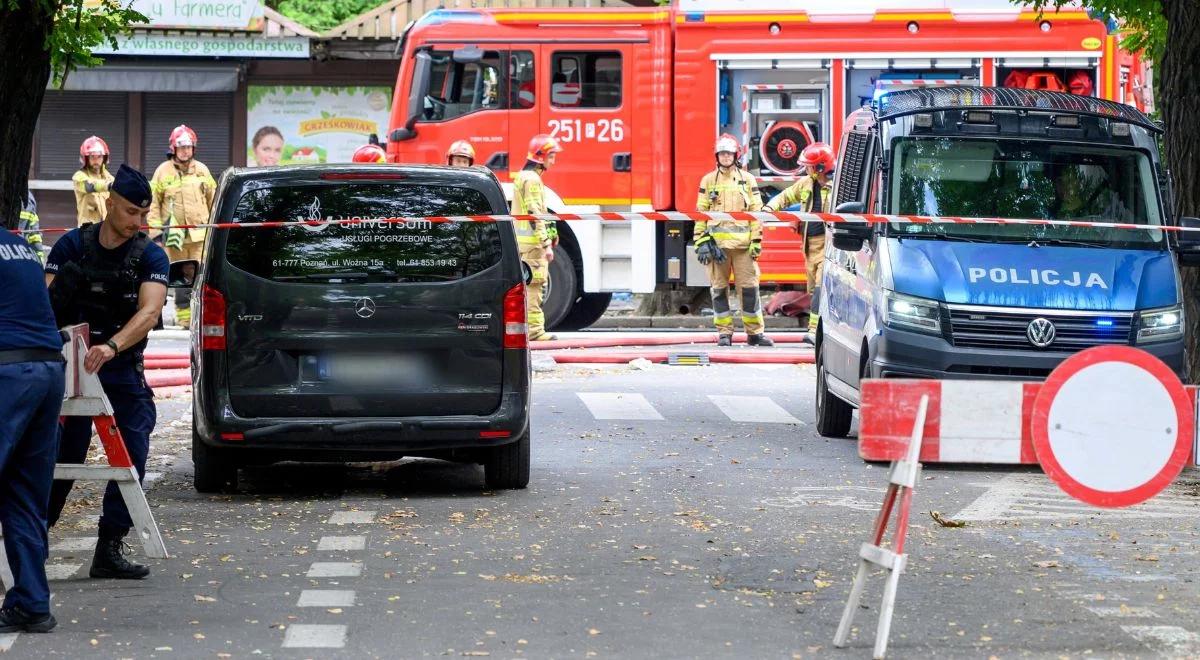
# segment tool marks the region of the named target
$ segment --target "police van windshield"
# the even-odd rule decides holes
[[[1162,222],[1150,162],[1144,153],[1130,149],[1021,140],[936,137],[899,139],[895,147],[890,183],[893,212],[902,215],[1013,218],[1028,219],[1076,220],[1160,226]],[[893,223],[888,233],[902,237],[991,242],[1035,242],[1042,244],[1125,247],[1165,247],[1163,231],[1102,228],[1028,225]]]
[[[241,197],[235,211],[235,222],[334,220],[320,225],[230,230],[225,257],[231,265],[259,277],[275,281],[318,284],[348,282],[441,282],[465,278],[499,263],[503,257],[499,226],[494,223],[426,221],[421,216],[489,214],[490,206],[482,192],[465,187],[374,183],[364,184],[283,186],[249,191]],[[400,223],[385,219],[414,218]]]

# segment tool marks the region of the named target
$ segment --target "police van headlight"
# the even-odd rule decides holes
[[[884,293],[886,304],[886,321],[888,325],[925,332],[932,334],[941,334],[940,319],[941,321],[940,306],[937,301],[915,297],[889,291]]]
[[[1181,338],[1183,334],[1183,311],[1181,306],[1145,311],[1140,314],[1138,325],[1137,343],[1146,343],[1171,340]]]

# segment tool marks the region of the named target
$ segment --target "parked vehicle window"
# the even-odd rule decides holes
[[[895,148],[892,199],[899,215],[1020,218],[1128,223],[1153,226],[1162,224],[1154,190],[1155,180],[1149,160],[1143,153],[1130,149],[1047,143],[1038,141],[943,138],[902,139]],[[895,227],[905,236],[957,237],[993,241],[1100,244],[1116,246],[1143,246],[1161,243],[1164,233],[1158,230],[1134,231],[1101,228],[1036,225],[902,223]]]
[[[454,62],[450,50],[434,50],[430,52],[432,66],[429,87],[425,95],[422,119],[428,122],[449,120],[475,111],[502,109],[504,105],[500,90],[501,53],[497,51],[485,51],[482,61],[467,64]]]
[[[368,221],[230,231],[225,256],[230,265],[257,276],[275,281],[320,284],[348,282],[436,282],[456,280],[473,275],[501,262],[502,250],[499,228],[495,223],[410,221],[399,223],[369,222],[378,219],[454,215],[490,214],[491,208],[482,192],[464,187],[399,184],[351,184],[334,187],[317,185],[286,186],[248,191],[241,197],[235,211],[235,222],[327,219]]]
[[[512,51],[509,58],[509,84],[510,108],[517,109],[523,109],[534,108],[536,104],[536,92],[535,61],[532,51]]]
[[[616,108],[622,104],[622,60],[620,52],[592,51],[555,52],[552,58],[551,101],[554,107],[577,108]]]

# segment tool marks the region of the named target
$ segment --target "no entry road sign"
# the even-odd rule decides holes
[[[1086,503],[1103,507],[1121,507],[1135,505],[1156,495],[1177,477],[1187,460],[1193,442],[1195,415],[1187,391],[1174,373],[1163,362],[1143,351],[1123,345],[1091,348],[1067,359],[1051,374],[1035,400],[1031,418],[1033,447],[1046,474],[1070,495]]]

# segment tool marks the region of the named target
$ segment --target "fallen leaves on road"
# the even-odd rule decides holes
[[[949,528],[960,528],[968,526],[968,522],[964,521],[955,520],[944,517],[939,511],[932,510],[928,512],[932,519],[942,527]]]
[[[217,599],[213,597],[201,595],[195,595],[193,599],[197,602],[216,602]]]
[[[1151,554],[1149,555],[1139,555],[1135,556],[1135,560],[1139,561],[1152,562],[1159,562],[1159,555]]]
[[[1056,560],[1045,560],[1043,561],[1038,561],[1034,562],[1034,566],[1038,568],[1053,568],[1060,567],[1060,562]]]

